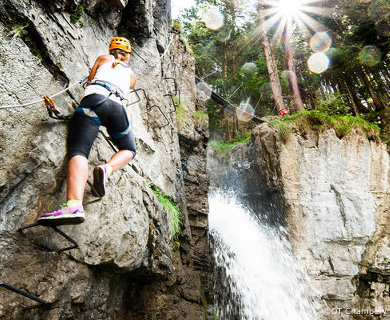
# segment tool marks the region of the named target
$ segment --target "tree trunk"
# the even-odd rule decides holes
[[[262,39],[262,43],[266,60],[267,68],[270,79],[270,83],[273,94],[273,97],[277,107],[278,112],[286,108],[285,107],[283,100],[282,90],[279,79],[277,67],[273,56],[267,36],[266,31],[263,24],[264,23],[264,19],[262,15],[262,0],[258,1],[259,12],[260,30]]]
[[[359,113],[356,98],[355,100],[355,96],[352,92],[352,91],[347,82],[344,78],[342,83],[343,85],[343,86],[347,92],[351,102],[354,110],[355,116],[359,116]]]
[[[376,93],[369,80],[366,75],[362,69],[358,69],[357,71],[360,78],[364,84],[367,88],[374,103],[375,107],[377,111],[383,110],[385,107],[384,105]]]
[[[227,62],[228,64],[227,59],[227,49],[226,40],[224,43],[224,60],[223,65],[224,75],[224,79],[228,78],[227,77]]]
[[[288,71],[287,76],[290,91],[290,95],[293,97],[294,105],[295,112],[299,111],[303,109],[303,104],[298,84],[298,79],[297,79],[293,45],[291,41],[293,33],[292,26],[289,24],[292,22],[287,22],[287,27],[285,41],[285,57],[287,64]]]

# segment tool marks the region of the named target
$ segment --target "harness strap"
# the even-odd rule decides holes
[[[110,135],[114,138],[119,139],[125,137],[130,133],[131,129],[130,123],[129,123],[125,130],[121,131],[122,132],[110,133]]]
[[[123,93],[121,89],[115,85],[107,81],[103,80],[94,80],[89,84],[92,85],[98,85],[104,88],[110,92],[110,95],[113,94],[118,97],[122,100],[126,100]]]
[[[87,107],[78,107],[75,112],[74,114],[78,114],[81,115],[86,116],[92,119],[96,124],[100,126],[101,124],[101,122],[98,116],[94,111]]]

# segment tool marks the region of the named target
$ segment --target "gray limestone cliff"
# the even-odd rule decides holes
[[[39,214],[53,210],[65,200],[66,180],[66,147],[67,123],[49,118],[42,102],[18,108],[0,108],[0,281],[30,293],[53,304],[46,308],[30,308],[36,304],[29,299],[0,287],[0,319],[203,319],[208,296],[207,281],[210,270],[207,240],[208,180],[206,173],[206,146],[208,138],[207,121],[198,121],[193,112],[204,110],[204,106],[196,100],[194,61],[177,33],[170,25],[170,0],[107,1],[59,0],[53,1],[5,0],[0,2],[0,106],[12,106],[41,100],[44,95],[51,96],[74,84],[71,89],[56,96],[54,101],[58,109],[65,114],[73,112],[82,96],[83,88],[77,82],[87,76],[96,57],[107,52],[109,39],[117,34],[128,37],[133,43],[134,52],[130,64],[137,76],[137,92],[131,93],[127,109],[136,140],[138,154],[131,164],[113,175],[110,180],[108,194],[101,200],[94,198],[87,187],[85,197],[86,222],[78,226],[65,226],[60,228],[78,242],[79,248],[58,253],[54,250],[70,245],[66,240],[49,228],[38,227],[19,232],[20,228],[34,223]],[[171,218],[149,188],[150,183],[170,194],[183,213],[182,233],[174,239]],[[108,160],[113,153],[103,128],[93,147],[90,158],[90,168]],[[174,96],[180,96],[184,117],[176,118]]]
[[[296,132],[290,135],[287,141],[282,140],[278,129],[265,123],[256,127],[252,132],[252,141],[248,144],[236,146],[230,156],[230,179],[238,170],[244,179],[244,199],[257,212],[265,212],[271,223],[283,224],[287,227],[294,252],[300,263],[308,272],[318,304],[319,319],[390,319],[390,299],[389,294],[390,276],[390,233],[389,229],[390,209],[390,159],[386,144],[355,129],[340,139],[332,128],[321,132],[310,131],[302,133]]]

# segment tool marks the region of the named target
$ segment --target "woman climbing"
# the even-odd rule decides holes
[[[85,187],[88,175],[88,158],[93,143],[96,138],[100,125],[105,126],[109,134],[119,149],[106,164],[95,167],[93,173],[93,194],[100,197],[105,195],[107,182],[110,175],[130,162],[136,156],[136,148],[134,138],[123,103],[130,90],[134,88],[136,81],[135,75],[128,65],[132,53],[130,43],[127,39],[120,37],[114,37],[111,41],[108,55],[102,55],[97,58],[91,70],[83,97],[71,120],[68,141],[67,197],[67,202],[59,210],[41,215],[37,222],[44,225],[54,225],[77,224],[84,222],[85,218],[82,202]]]

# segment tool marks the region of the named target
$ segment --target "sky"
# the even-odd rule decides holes
[[[178,17],[181,13],[181,11],[185,9],[185,8],[189,8],[195,5],[195,0],[171,0],[172,14],[172,18],[174,19]]]

